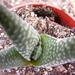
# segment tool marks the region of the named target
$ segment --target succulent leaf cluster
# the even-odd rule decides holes
[[[75,36],[59,39],[60,38],[56,38],[46,34],[40,34],[30,25],[25,21],[23,21],[20,17],[15,14],[11,12],[7,9],[1,5],[0,6],[0,22],[2,26],[2,27],[5,31],[12,42],[14,44],[12,45],[7,48],[0,51],[0,69],[4,69],[13,67],[24,66],[28,65],[39,66],[55,66],[61,64],[68,63],[66,62],[74,61],[75,59]],[[41,40],[41,45],[40,43]]]

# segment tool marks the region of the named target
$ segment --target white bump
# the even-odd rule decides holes
[[[2,62],[4,62],[4,59],[2,59]]]
[[[58,38],[56,42],[57,44],[62,41],[61,37],[59,40]]]
[[[24,44],[21,43],[19,43],[18,46],[20,47]]]
[[[21,39],[22,35],[19,35],[18,38]]]

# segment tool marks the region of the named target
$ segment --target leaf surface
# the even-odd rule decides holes
[[[1,23],[3,28],[8,35],[9,37],[16,46],[18,49],[17,49],[20,54],[27,60],[30,61],[31,59],[30,60],[31,56],[31,55],[39,41],[40,36],[36,30],[30,25],[25,21],[24,21],[15,14],[9,11],[4,7],[1,5],[0,6],[0,23]]]
[[[16,67],[24,66],[28,64],[26,60],[21,56],[13,45],[11,45],[11,46],[5,49],[1,50],[0,51],[0,70],[5,69]]]
[[[42,67],[47,66],[55,66],[69,62],[74,61],[75,59],[75,36],[69,37],[63,39],[55,38],[51,36],[43,34],[41,35],[42,45],[42,55],[39,57],[40,58],[35,61],[32,61],[32,64],[36,66],[44,66]]]

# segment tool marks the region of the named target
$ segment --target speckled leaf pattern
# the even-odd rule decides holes
[[[34,61],[32,61],[32,64],[36,66],[49,66],[47,65],[52,66],[56,66],[60,64],[63,64],[68,62],[73,61],[75,60],[75,36],[69,37],[62,39],[54,38],[54,37],[42,34],[41,36],[42,42],[42,54],[39,58],[38,60]]]
[[[11,68],[14,67],[18,67],[22,66],[27,65],[27,61],[21,56],[13,45],[11,45],[11,46],[5,49],[1,50],[0,51],[0,70],[5,69]]]
[[[6,49],[0,51],[0,69],[3,69],[13,67],[21,66],[30,64],[31,66],[31,64],[37,66],[49,66],[47,65],[52,66],[56,66],[60,64],[63,64],[68,62],[73,61],[75,60],[75,36],[73,36],[61,39],[57,38],[55,38],[51,36],[44,34],[39,35],[37,31],[30,25],[24,21],[16,15],[14,13],[10,12],[4,7],[0,5],[0,22],[5,30],[9,37],[16,46],[17,47],[11,46]],[[39,45],[38,45],[40,40],[41,38],[41,43],[43,44]],[[30,59],[33,59],[31,62]],[[35,50],[37,51],[34,51]]]
[[[39,37],[40,39],[38,32],[30,25],[24,21],[20,18],[18,18],[20,17],[14,14],[15,13],[10,12],[4,7],[0,5],[0,22],[2,25],[4,29],[8,35],[9,37],[16,46],[18,49],[18,51],[25,59],[30,61],[30,58],[32,53],[39,41]]]

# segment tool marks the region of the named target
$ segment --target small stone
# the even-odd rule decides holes
[[[31,12],[31,16],[34,17],[34,12]]]
[[[1,36],[4,36],[4,33],[1,33]]]
[[[10,69],[6,69],[8,73],[9,72],[10,74],[11,70]]]
[[[54,69],[51,67],[46,67],[46,70],[51,71]]]
[[[0,45],[0,49],[3,49],[3,47],[1,43]]]
[[[0,38],[0,44],[5,44],[5,40],[1,40]]]
[[[72,72],[73,75],[75,75],[75,72]]]
[[[48,75],[48,72],[46,71],[44,71],[44,75]]]
[[[69,68],[73,69],[74,67],[70,64],[69,63]]]
[[[20,75],[19,70],[17,70],[16,73],[16,75]]]
[[[39,68],[35,67],[34,66],[34,71],[37,72],[41,71],[40,70]]]
[[[60,65],[56,67],[55,70],[59,72],[67,72],[66,68],[64,66]]]

